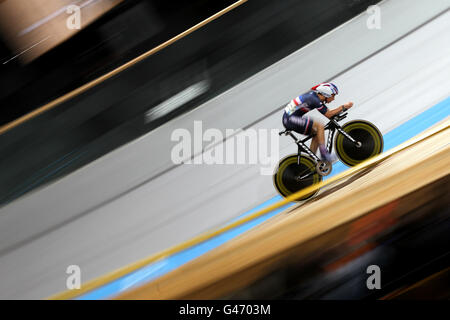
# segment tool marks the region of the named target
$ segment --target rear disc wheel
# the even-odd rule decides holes
[[[316,170],[316,164],[314,160],[308,156],[302,155],[300,159],[300,164],[298,164],[298,155],[296,154],[285,157],[281,160],[273,177],[274,186],[283,197],[287,197],[299,191],[318,183],[322,181],[322,176],[319,175]],[[318,190],[316,190],[295,200],[296,201],[302,201],[310,198],[317,194]]]

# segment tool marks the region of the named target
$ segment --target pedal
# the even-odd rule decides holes
[[[332,169],[332,163],[327,161],[319,161],[316,166],[316,169],[319,175],[323,176],[327,176],[331,173]]]

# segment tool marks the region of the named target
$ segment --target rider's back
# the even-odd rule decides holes
[[[327,108],[320,100],[316,92],[312,91],[308,91],[310,92],[305,93],[294,99],[285,107],[284,112],[289,116],[293,115],[298,116],[302,116],[311,110],[316,109],[323,114],[327,113]]]

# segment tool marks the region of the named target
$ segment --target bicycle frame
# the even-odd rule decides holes
[[[330,119],[328,123],[324,128],[325,131],[330,131],[328,138],[326,147],[329,153],[331,153],[333,146],[332,144],[334,136],[337,131],[344,135],[348,139],[357,145],[359,142],[355,140],[342,129],[338,122],[346,118],[348,113],[342,113],[344,114],[339,114]],[[306,142],[313,138],[313,134],[302,140],[298,139],[289,129],[279,134],[287,134],[294,140],[298,147],[298,164],[300,164],[301,154],[303,152],[307,153],[309,156],[315,160],[316,164],[320,162],[321,160],[317,155],[312,152],[310,148],[306,146]]]

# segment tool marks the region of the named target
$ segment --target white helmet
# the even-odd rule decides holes
[[[337,86],[332,83],[322,83],[316,86],[311,89],[312,90],[323,95],[324,97],[329,98],[333,96],[331,95],[337,95],[339,92]]]

